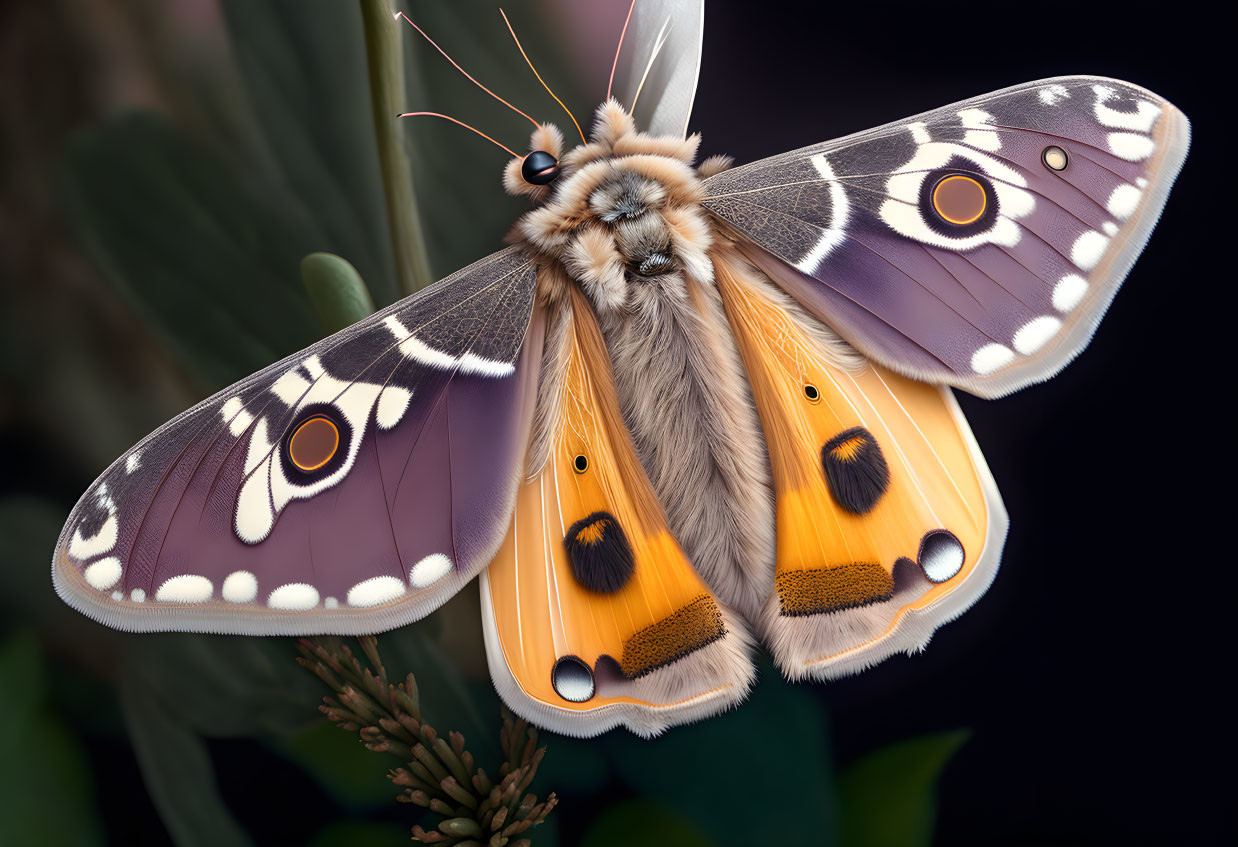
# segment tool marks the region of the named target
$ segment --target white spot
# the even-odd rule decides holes
[[[213,591],[213,586],[210,580],[204,576],[189,574],[182,574],[166,580],[157,590],[155,594],[155,600],[159,601],[190,604],[206,602],[211,598]]]
[[[233,603],[250,603],[256,598],[258,585],[255,575],[248,571],[240,570],[227,575],[222,585],[221,594],[224,600]]]
[[[141,465],[140,452],[136,451],[128,456],[126,460],[126,474],[133,474]]]
[[[124,593],[118,590],[112,592],[111,596],[114,601],[122,601],[124,598]]]
[[[406,589],[402,580],[394,576],[377,576],[358,583],[349,590],[346,598],[348,605],[356,607],[369,607],[381,605],[397,598],[405,594]]]
[[[94,588],[101,591],[109,590],[120,580],[122,573],[122,566],[120,560],[115,557],[109,557],[96,561],[85,569],[84,576],[87,582]]]
[[[1137,103],[1135,112],[1131,113],[1113,109],[1105,104],[1116,94],[1115,89],[1100,84],[1092,86],[1097,98],[1093,108],[1097,121],[1106,127],[1131,130],[1145,133],[1150,132],[1162,109],[1157,104],[1142,100]]]
[[[973,355],[971,364],[974,371],[980,374],[989,374],[1003,367],[1013,361],[1015,355],[1013,351],[1001,344],[991,343],[977,350]]]
[[[468,352],[459,358],[430,346],[409,332],[397,317],[393,315],[385,319],[384,324],[400,343],[399,347],[403,355],[420,363],[443,370],[459,370],[463,373],[497,377],[505,377],[514,372],[514,364],[492,360]]]
[[[1053,106],[1070,97],[1069,91],[1064,85],[1058,84],[1052,84],[1041,89],[1038,93],[1040,101],[1046,105]]]
[[[1102,228],[1105,234],[1111,238],[1117,234],[1119,230],[1119,228],[1117,224],[1111,221],[1107,221],[1102,224]]]
[[[407,389],[393,385],[388,385],[381,392],[378,399],[376,414],[377,423],[380,429],[390,429],[399,423],[406,411],[411,399],[411,394]]]
[[[1062,325],[1059,319],[1049,316],[1040,316],[1033,319],[1016,331],[1013,337],[1013,346],[1020,353],[1024,355],[1031,355],[1041,348],[1051,338],[1058,332]]]
[[[964,143],[983,150],[993,152],[1001,149],[1001,140],[999,132],[986,125],[993,120],[993,116],[981,109],[975,108],[962,109],[957,113],[962,121],[963,126],[969,128],[962,139]]]
[[[431,554],[418,562],[411,568],[409,580],[411,585],[416,588],[425,588],[435,583],[453,570],[453,566],[449,557],[443,554]]]
[[[87,537],[82,536],[80,526],[75,531],[69,545],[69,555],[78,560],[85,560],[112,550],[118,540],[118,521],[115,514],[110,514],[99,529],[94,535]]]
[[[302,611],[312,609],[318,604],[319,596],[317,591],[313,586],[303,583],[290,583],[277,588],[268,596],[267,604],[270,608],[291,611]]]
[[[146,597],[146,593],[144,589],[140,588],[134,588],[130,594],[130,599],[134,602],[140,603],[145,601]]]
[[[326,372],[318,355],[315,354],[308,357],[303,361],[302,365],[313,380],[317,380],[323,376]]]
[[[228,424],[230,431],[234,437],[239,437],[247,430],[254,420],[252,414],[245,410],[240,397],[232,397],[221,407],[221,418]]]
[[[1115,188],[1108,200],[1106,207],[1110,214],[1121,220],[1125,220],[1131,216],[1137,207],[1142,195],[1141,189],[1125,183]]]
[[[1107,137],[1109,148],[1114,155],[1129,161],[1142,161],[1150,156],[1155,146],[1153,141],[1147,136],[1124,132],[1109,133]]]
[[[242,487],[237,502],[235,528],[238,538],[248,543],[255,543],[265,538],[273,528],[274,514],[271,503],[268,480],[263,478],[271,472],[269,463],[262,471],[249,478]]]
[[[384,324],[393,335],[396,341],[402,341],[410,335],[409,331],[395,315],[390,315],[384,320]]]
[[[1141,176],[1136,178],[1135,182],[1137,187],[1141,189],[1145,189],[1148,184],[1148,180]]]
[[[514,372],[514,367],[512,363],[501,362],[478,356],[468,351],[458,360],[460,373],[499,377],[508,376]]]
[[[280,376],[272,385],[270,390],[290,407],[295,407],[310,387],[310,383],[298,373],[295,368]]]
[[[1053,306],[1059,311],[1065,313],[1074,309],[1083,298],[1088,288],[1088,283],[1082,276],[1071,274],[1061,278],[1055,286],[1052,295]]]
[[[1075,265],[1084,270],[1092,270],[1099,262],[1103,256],[1109,244],[1109,238],[1097,231],[1087,231],[1078,237],[1071,250],[1071,260]]]
[[[907,128],[911,133],[914,142],[918,144],[924,144],[931,142],[931,137],[927,130],[927,123],[920,121],[909,124]]]
[[[329,596],[325,598],[324,603],[324,607],[328,609],[334,609],[338,608],[339,602],[337,598]]]
[[[402,355],[429,366],[445,370],[453,370],[457,363],[456,357],[431,347],[410,333],[399,345]]]
[[[830,219],[829,226],[823,229],[821,237],[809,253],[795,265],[798,269],[809,275],[815,273],[821,262],[845,238],[845,228],[849,218],[850,210],[849,201],[841,181],[836,176],[824,153],[810,157],[810,162],[818,172],[828,187],[830,198]]]

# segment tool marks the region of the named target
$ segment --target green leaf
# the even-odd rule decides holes
[[[258,167],[287,189],[287,215],[312,229],[313,239],[300,254],[318,249],[344,256],[369,283],[375,300],[383,306],[401,297],[394,270],[372,117],[369,106],[364,33],[356,2],[323,2],[307,4],[299,0],[269,0],[260,4],[244,0],[224,0],[222,6],[236,59],[257,122],[266,141],[266,158]]]
[[[638,843],[644,847],[711,847],[711,843],[692,825],[661,804],[646,800],[636,800],[618,804],[609,808],[599,816],[586,832],[581,842],[581,847],[626,847]]]
[[[932,842],[937,810],[937,783],[943,768],[971,734],[968,730],[956,730],[901,741],[871,752],[850,766],[840,777],[839,786],[842,843],[850,847],[928,847]]]
[[[0,842],[36,847],[85,847],[104,844],[104,835],[94,800],[89,765],[78,744],[59,718],[47,711],[45,670],[35,638],[23,633],[0,644],[0,673],[4,694],[0,699]],[[49,813],[48,804],[54,798],[54,813]]]
[[[131,302],[153,328],[210,387],[230,383],[318,339],[319,331],[298,275],[300,258],[323,245],[290,224],[280,205],[280,192],[255,174],[243,174],[180,137],[156,117],[138,113],[118,118],[78,138],[71,150],[65,173],[66,200],[84,247],[106,281]]]
[[[732,712],[691,725],[675,727],[658,739],[644,740],[615,732],[605,738],[608,753],[619,774],[643,795],[666,804],[721,847],[774,843],[822,846],[836,844],[831,761],[825,735],[825,717],[817,700],[802,688],[787,684],[766,664],[750,699]],[[553,756],[560,742],[556,740],[547,758]]]
[[[342,258],[333,254],[319,252],[310,254],[301,261],[302,279],[321,326],[328,333],[333,333],[367,317],[375,311],[373,300],[364,282],[353,266]]]
[[[175,716],[141,680],[128,676],[121,682],[121,700],[130,736],[144,780],[162,820],[179,847],[230,847],[250,844],[251,840],[232,815],[220,796],[208,750],[202,738]]]

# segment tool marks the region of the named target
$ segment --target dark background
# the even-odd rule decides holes
[[[708,152],[724,150],[746,161],[855,131],[1026,80],[1079,72],[1130,80],[1173,101],[1193,122],[1192,148],[1157,229],[1086,352],[1051,381],[994,402],[958,395],[1009,509],[1011,526],[999,575],[986,596],[960,619],[939,631],[923,656],[894,658],[864,674],[817,690],[834,715],[837,754],[845,761],[883,739],[958,724],[976,733],[945,772],[942,793],[939,844],[1204,844],[1235,836],[1234,778],[1226,763],[1233,741],[1225,670],[1234,554],[1227,539],[1234,498],[1223,481],[1232,470],[1233,444],[1216,417],[1235,397],[1208,300],[1234,279],[1219,254],[1226,247],[1223,199],[1236,184],[1221,160],[1225,134],[1217,46],[1209,37],[1215,21],[1196,4],[1026,3],[976,6],[794,3],[712,5],[707,12],[704,65],[694,116]]]
[[[995,402],[959,397],[1011,513],[1011,527],[998,580],[976,606],[937,634],[924,655],[895,658],[855,678],[805,687],[827,727],[837,769],[894,740],[963,727],[972,735],[942,773],[936,845],[1219,844],[1235,835],[1231,677],[1232,493],[1233,377],[1222,351],[1235,273],[1220,259],[1232,245],[1231,82],[1223,76],[1219,21],[1194,4],[1043,3],[1011,5],[744,3],[708,0],[703,69],[691,128],[704,134],[703,154],[730,153],[743,163],[1028,80],[1074,72],[1112,76],[1140,84],[1176,103],[1194,123],[1193,147],[1154,235],[1086,353],[1050,382]],[[0,373],[0,495],[37,500],[62,516],[107,461],[168,416],[218,386],[172,354],[143,309],[107,280],[66,201],[64,161],[79,134],[135,105],[155,110],[193,136],[224,107],[196,96],[199,73],[226,40],[211,3],[144,4],[139,26],[93,2],[5,5],[0,55],[5,177],[0,231],[4,366]],[[31,626],[48,658],[54,702],[80,744],[108,840],[129,843],[166,841],[109,692],[113,666],[64,641],[60,617],[8,610],[11,627]],[[260,843],[302,843],[341,808],[268,744],[221,730],[208,745],[223,797]],[[451,151],[416,167],[438,172],[424,181],[423,208],[497,204],[500,156],[448,130],[418,128],[424,149]],[[557,41],[577,37],[611,44],[626,4],[616,1],[567,14],[561,4],[511,4],[552,57]],[[635,791],[614,776],[573,785],[569,767],[552,786],[566,798],[557,814],[561,843],[572,844],[600,811]],[[431,251],[438,276],[489,250],[511,215],[499,215],[475,232],[440,237]],[[524,130],[470,99],[452,112],[518,139]],[[600,86],[578,74],[564,84],[578,113],[602,95]],[[796,741],[772,724],[744,742],[799,754]],[[6,558],[4,567],[43,574],[47,558]],[[579,50],[562,43],[550,64],[568,75]],[[298,819],[274,824],[264,810],[292,809]],[[743,814],[742,802],[720,797],[718,813]],[[407,825],[406,808],[368,814]],[[710,780],[683,760],[684,779]],[[296,14],[312,18],[319,4],[304,3]]]

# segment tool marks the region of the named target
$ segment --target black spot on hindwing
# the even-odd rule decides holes
[[[865,514],[873,508],[889,486],[890,474],[885,458],[876,440],[868,430],[862,427],[853,427],[840,433],[826,443],[822,449],[822,464],[830,492],[837,505],[849,512],[859,515]]]
[[[630,579],[634,570],[634,554],[625,534],[614,516],[607,512],[597,511],[569,527],[564,542],[575,580],[584,588],[597,593],[608,594],[619,591]]]

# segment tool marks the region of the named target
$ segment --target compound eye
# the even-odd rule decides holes
[[[294,465],[302,471],[312,472],[324,467],[335,455],[340,445],[340,433],[335,423],[324,416],[319,415],[309,418],[300,424],[292,434],[288,442],[288,455]]]
[[[984,186],[976,180],[964,175],[954,174],[945,177],[938,182],[932,191],[932,201],[934,209],[941,218],[950,223],[961,226],[974,223],[982,217],[987,207],[988,200]]]
[[[560,167],[556,157],[545,151],[538,150],[532,152],[525,157],[521,167],[521,175],[525,182],[534,185],[547,185],[556,179],[560,172]]]

